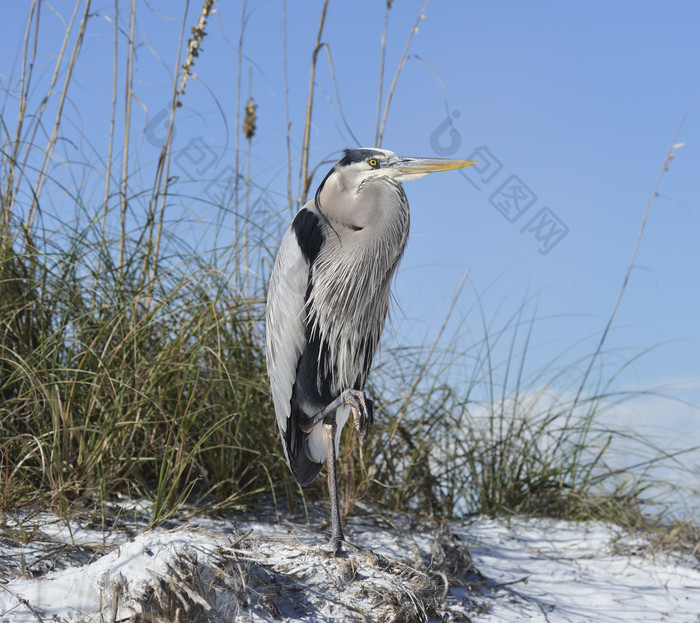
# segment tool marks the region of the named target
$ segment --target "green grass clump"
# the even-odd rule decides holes
[[[282,475],[278,440],[268,396],[261,335],[262,297],[246,298],[235,292],[223,272],[203,264],[197,256],[167,259],[154,282],[143,283],[138,271],[119,270],[109,261],[116,249],[107,240],[94,247],[85,232],[64,241],[71,252],[21,254],[7,249],[0,258],[0,433],[4,453],[3,495],[5,508],[15,503],[13,492],[35,492],[54,506],[95,500],[104,494],[122,493],[156,499],[156,511],[172,507],[192,493],[234,506],[267,488],[270,471]],[[131,265],[140,266],[142,258],[135,257]]]
[[[635,356],[607,352],[588,393],[576,397],[577,387],[589,361],[589,355],[565,359],[575,350],[568,349],[555,359],[534,367],[535,336],[541,320],[522,320],[529,304],[525,302],[507,317],[500,326],[483,324],[483,335],[462,335],[445,347],[396,348],[386,352],[371,378],[378,412],[374,431],[363,450],[364,468],[354,458],[343,459],[355,485],[355,495],[392,509],[406,509],[453,519],[472,514],[500,515],[519,514],[575,519],[604,519],[635,528],[656,522],[665,510],[655,497],[665,488],[651,470],[657,463],[671,458],[641,431],[617,428],[613,414],[640,394],[617,389],[619,375],[635,363],[644,351]],[[651,518],[645,516],[655,510],[660,514]],[[347,439],[349,449],[354,448],[351,436]]]

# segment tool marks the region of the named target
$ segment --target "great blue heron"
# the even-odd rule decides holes
[[[314,199],[300,209],[283,239],[270,278],[266,314],[266,352],[272,395],[287,462],[296,480],[304,486],[314,481],[326,460],[331,506],[331,548],[337,555],[344,540],[338,503],[336,460],[341,432],[351,412],[360,441],[365,441],[373,421],[372,402],[366,398],[363,390],[388,311],[391,279],[403,253],[409,231],[409,204],[400,182],[416,179],[433,172],[462,168],[475,163],[467,160],[399,157],[392,152],[378,149],[348,149],[342,159],[330,170],[317,189]]]

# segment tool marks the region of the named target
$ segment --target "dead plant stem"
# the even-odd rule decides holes
[[[376,143],[376,147],[381,147],[386,126],[388,114],[393,96],[399,76],[407,61],[407,56],[413,37],[418,31],[418,27],[420,22],[424,17],[425,10],[430,0],[425,0],[414,25],[409,35],[390,87],[385,105],[378,137]]]
[[[246,163],[245,178],[244,182],[245,186],[245,216],[243,226],[243,248],[244,292],[246,299],[250,299],[250,259],[249,255],[250,247],[249,235],[251,215],[250,195],[251,185],[251,163],[252,135],[246,140]],[[249,74],[248,101],[252,102],[252,88],[253,76],[251,67]]]
[[[287,20],[288,8],[287,0],[284,0],[283,5],[283,71],[285,102],[286,149],[287,171],[287,183],[288,205],[291,217],[294,212],[292,181],[291,142],[291,128],[289,98],[288,54],[288,47],[287,34],[288,24]]]
[[[385,4],[385,10],[384,23],[381,41],[380,64],[377,100],[377,106],[375,128],[375,132],[374,145],[378,147],[380,142],[379,137],[381,113],[381,107],[383,96],[383,85],[385,68],[386,52],[388,25],[390,6],[391,3],[388,0]]]
[[[27,105],[29,88],[33,72],[34,62],[36,57],[39,25],[40,4],[35,0],[31,5],[24,38],[20,84],[19,108],[17,126],[13,148],[12,163],[9,167],[6,188],[5,196],[0,207],[0,256],[4,258],[11,245],[10,223],[16,191],[14,187],[14,175],[20,152],[22,132]],[[37,15],[35,25],[32,58],[28,69],[27,58],[31,27],[34,20],[35,7]],[[18,189],[22,173],[22,167],[18,172]]]
[[[152,205],[149,210],[150,232],[147,247],[153,249],[150,268],[147,272],[147,264],[149,260],[149,252],[145,254],[143,275],[149,274],[149,282],[153,284],[156,276],[166,207],[169,177],[170,163],[172,152],[172,140],[175,114],[179,103],[179,97],[184,88],[185,75],[180,81],[179,65],[182,54],[184,35],[189,9],[189,0],[186,0],[184,8],[176,55],[175,70],[173,77],[172,96],[168,126],[166,137],[161,149],[152,199]],[[155,228],[155,241],[153,235],[158,200],[160,200],[160,211],[157,228]],[[149,287],[147,310],[150,305],[152,291]]]
[[[131,106],[133,79],[133,71],[135,24],[136,0],[132,0],[130,8],[130,18],[126,72],[125,79],[125,108],[122,171],[121,190],[120,235],[118,269],[121,277],[119,281],[123,280],[126,237],[126,218],[128,207],[127,195],[129,171],[128,167],[130,139],[131,117]]]
[[[39,200],[48,172],[48,167],[51,160],[56,142],[58,137],[58,133],[69,86],[72,80],[73,72],[82,43],[90,12],[91,0],[86,0],[85,9],[73,47],[72,53],[66,71],[62,91],[59,100],[55,119],[49,141],[44,151],[42,162],[33,191],[32,201],[25,222],[25,234],[29,237],[39,206]],[[51,89],[56,82],[62,62],[62,57],[70,35],[79,4],[77,3],[65,36],[59,59],[56,64]],[[42,103],[45,107],[46,100]]]
[[[310,75],[303,137],[301,153],[301,160],[299,182],[299,190],[298,205],[303,205],[306,201],[308,191],[311,181],[311,177],[308,172],[309,168],[310,135],[315,84],[315,76],[318,54],[322,46],[321,39],[325,22],[329,0],[325,0],[323,7],[318,29],[315,46],[313,51]]]
[[[241,105],[242,60],[243,56],[243,46],[246,23],[247,0],[243,0],[241,11],[241,21],[238,46],[236,100],[236,112],[235,114],[236,124],[234,144],[234,239],[239,240],[240,218],[239,187],[240,177],[239,173],[240,161]],[[238,243],[234,245],[235,261],[235,285],[239,290],[241,286],[239,247]]]
[[[678,126],[659,173],[651,195],[648,201],[633,248],[631,256],[623,278],[622,283],[596,349],[590,359],[587,369],[583,376],[567,418],[565,428],[567,427],[575,409],[578,405],[582,394],[594,365],[602,349],[628,284],[636,259],[637,254],[649,215],[650,211],[658,192],[663,175],[668,169],[671,161],[674,157],[673,151],[677,146],[677,141],[686,119],[689,110],[686,110]]]
[[[112,96],[110,122],[110,128],[106,164],[105,181],[105,185],[102,228],[101,232],[102,240],[106,240],[106,232],[109,207],[113,150],[116,120],[116,110],[118,87],[118,50],[119,28],[118,24],[119,10],[119,0],[115,0],[114,11],[113,58],[112,71],[113,75],[112,88]],[[95,307],[99,276],[102,256],[98,254],[97,261],[97,265],[94,276],[94,283],[91,307]]]

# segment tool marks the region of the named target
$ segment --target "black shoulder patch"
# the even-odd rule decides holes
[[[310,265],[313,264],[321,248],[323,241],[323,235],[318,216],[307,209],[303,208],[297,214],[292,223],[292,227],[296,236],[297,242],[301,250],[304,257]]]

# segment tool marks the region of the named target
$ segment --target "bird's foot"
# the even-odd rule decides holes
[[[344,403],[349,405],[353,414],[355,428],[362,444],[366,441],[373,421],[373,401],[366,398],[364,391],[352,389],[347,389],[340,394],[337,398],[324,408],[313,416],[305,418],[299,422],[299,427],[303,432],[308,433],[320,422],[324,420],[331,415]]]
[[[373,421],[373,401],[365,397],[364,391],[358,390],[346,390],[342,395],[343,400],[346,404],[350,405],[354,420],[355,428],[362,444],[365,442],[369,434]]]
[[[330,546],[331,554],[336,557],[340,556],[342,551],[342,546],[345,541],[343,537],[337,538],[339,537],[331,537],[330,542]]]
[[[340,557],[344,554],[351,553],[357,555],[367,556],[374,564],[379,564],[382,560],[380,556],[376,554],[371,550],[360,546],[349,541],[344,538],[331,537],[330,546],[331,554],[335,557]]]

